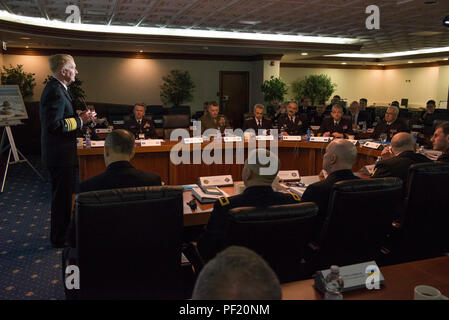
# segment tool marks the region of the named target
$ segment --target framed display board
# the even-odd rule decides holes
[[[7,125],[15,123],[19,120],[28,119],[27,111],[26,110],[20,90],[18,85],[2,85],[0,88],[0,125]]]

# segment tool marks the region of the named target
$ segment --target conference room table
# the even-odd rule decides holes
[[[242,151],[246,160],[248,151],[252,146],[248,142],[240,143],[216,143],[212,146],[210,141],[199,144],[182,145],[187,151],[188,163],[184,162],[177,164],[171,160],[171,156],[176,155],[176,151],[172,151],[174,147],[180,147],[183,142],[177,141],[164,140],[160,146],[136,146],[135,155],[131,162],[136,168],[157,173],[166,185],[182,185],[196,183],[201,176],[232,175],[234,181],[243,180],[241,175],[244,163],[237,163],[239,158],[237,154]],[[301,141],[278,141],[277,146],[281,170],[298,170],[301,176],[318,175],[322,168],[323,156],[328,143]],[[101,173],[106,169],[103,156],[103,147],[78,147],[80,182]],[[358,156],[353,168],[354,172],[358,171],[365,165],[374,163],[382,151],[363,147],[357,147]],[[222,162],[208,164],[203,161],[194,164],[194,148],[202,153],[210,153]],[[257,146],[272,148],[270,141],[257,141]],[[231,152],[231,159],[226,162],[226,152]],[[222,154],[215,155],[216,151]]]
[[[424,285],[431,286],[438,289],[445,297],[449,296],[449,278],[448,274],[449,266],[449,255],[441,257],[404,263],[402,264],[380,267],[380,270],[384,277],[385,283],[377,290],[360,289],[343,293],[344,300],[414,300],[414,287],[418,285]],[[320,300],[324,299],[324,295],[314,288],[314,279],[299,281],[288,283],[281,285],[283,298],[285,300]]]

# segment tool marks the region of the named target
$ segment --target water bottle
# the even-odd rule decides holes
[[[378,163],[382,160],[381,156],[378,156],[375,162],[375,166],[377,166]]]
[[[283,126],[281,126],[280,131],[279,140],[280,140],[284,139],[282,138],[284,133],[285,133],[285,127]]]
[[[324,296],[325,300],[343,300],[342,290],[344,285],[343,279],[340,275],[339,271],[339,267],[335,265],[334,265],[332,266],[331,267],[331,272],[326,276],[325,281],[325,289],[326,291]]]
[[[308,127],[307,134],[307,141],[310,141],[311,133],[310,127],[309,129]]]
[[[85,144],[86,148],[90,148],[91,146],[90,134],[89,130],[87,130],[85,136]]]
[[[366,121],[363,121],[362,124],[362,132],[365,133],[367,132],[367,125]]]

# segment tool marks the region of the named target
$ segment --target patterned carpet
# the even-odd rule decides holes
[[[65,299],[61,271],[61,261],[62,249],[52,249],[49,240],[50,218],[50,204],[51,200],[50,183],[42,181],[26,163],[12,165],[9,169],[4,192],[0,196],[0,299],[31,300]],[[28,158],[38,171],[47,175],[40,163],[39,156],[34,156]],[[4,163],[2,160],[0,172],[2,180]]]

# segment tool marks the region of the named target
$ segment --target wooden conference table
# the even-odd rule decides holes
[[[222,164],[206,164],[202,161],[199,165],[193,163],[193,152],[189,152],[190,163],[175,164],[170,159],[170,150],[180,142],[166,140],[159,146],[152,146],[146,147],[136,146],[134,159],[130,162],[137,168],[158,173],[166,185],[180,185],[196,183],[199,176],[232,175],[234,181],[242,180],[241,174],[244,164],[235,164],[236,150],[241,150],[235,143],[219,144],[218,148],[221,153]],[[281,165],[281,170],[298,170],[302,176],[318,175],[322,168],[323,157],[327,143],[279,141],[278,146],[278,155]],[[96,148],[78,148],[80,179],[81,181],[106,171],[103,156],[103,147]],[[365,165],[374,163],[376,158],[380,155],[380,151],[363,147],[357,147],[358,157],[353,167],[354,173]],[[225,150],[232,151],[232,163],[225,163]],[[205,142],[195,148],[208,152],[210,142]],[[244,158],[247,158],[248,142],[243,143]],[[193,145],[186,145],[187,150],[193,150]],[[268,149],[271,143],[263,141]],[[257,145],[260,146],[260,140]]]
[[[385,279],[385,285],[379,290],[372,290],[362,289],[344,293],[344,300],[414,300],[414,287],[418,285],[427,285],[437,288],[444,296],[449,296],[449,278],[448,274],[449,266],[449,256],[441,257],[405,263],[397,265],[382,267],[380,269]],[[288,283],[281,285],[284,300],[321,300],[325,297],[313,287],[314,281],[313,279],[306,280]]]

